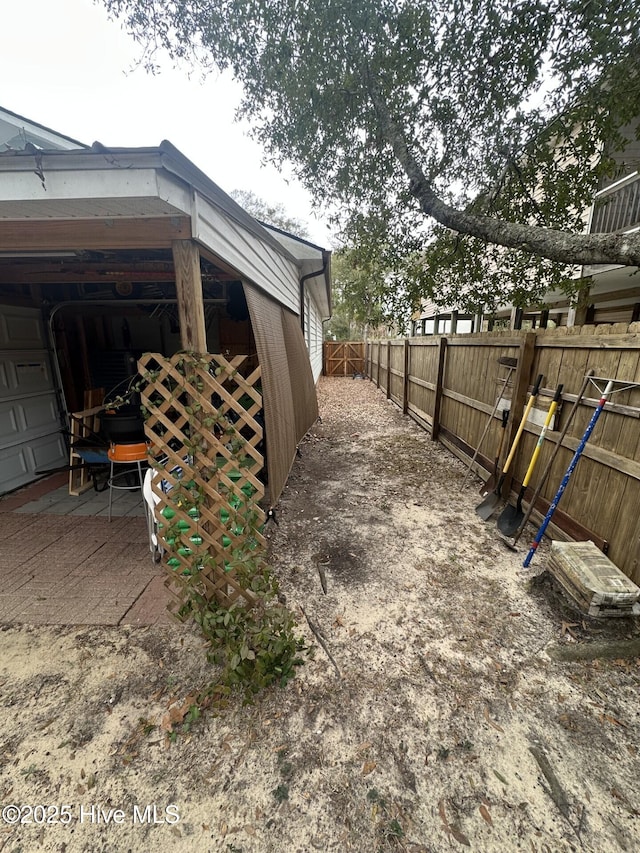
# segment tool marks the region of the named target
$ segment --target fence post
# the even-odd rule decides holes
[[[438,358],[438,369],[436,381],[435,395],[431,437],[434,441],[438,439],[438,435],[440,430],[440,420],[446,359],[447,341],[446,337],[440,337],[438,347],[439,347]]]
[[[408,414],[408,401],[409,369],[409,360],[410,350],[409,339],[404,339],[404,355],[403,378],[403,406],[402,410],[404,415]]]
[[[391,393],[391,343],[390,339],[387,343],[387,384],[386,393],[387,399],[390,399]]]
[[[377,342],[377,361],[376,363],[377,367],[376,384],[377,388],[380,388],[380,363],[381,343],[379,339]]]

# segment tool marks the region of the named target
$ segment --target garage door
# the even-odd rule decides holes
[[[61,427],[54,379],[45,344],[44,331],[39,310],[15,306],[0,306],[0,495],[36,479],[36,472],[64,465],[69,457]]]

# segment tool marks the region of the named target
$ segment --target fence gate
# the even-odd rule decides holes
[[[364,372],[365,366],[365,342],[335,342],[325,341],[323,347],[324,360],[323,367],[323,373],[327,376],[346,376]]]

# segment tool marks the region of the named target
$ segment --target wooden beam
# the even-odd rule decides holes
[[[448,346],[479,347],[483,347],[490,346],[494,348],[498,347],[503,348],[521,346],[524,335],[530,333],[522,333],[518,335],[503,336],[499,334],[492,336],[461,336],[448,339]],[[568,338],[564,337],[561,339],[565,340]]]
[[[423,387],[431,391],[435,391],[437,385],[433,382],[429,382],[411,374],[410,374],[408,378],[409,382],[418,386]]]
[[[197,245],[192,240],[176,240],[172,242],[175,271],[177,300],[182,348],[187,351],[203,354],[207,352],[207,345],[202,286],[200,267],[200,253]]]
[[[540,336],[536,343],[536,348],[549,348],[553,347],[565,349],[572,348],[581,348],[589,350],[602,349],[621,349],[626,350],[640,348],[640,336],[636,333],[630,333],[626,335],[603,334],[599,335],[576,334],[572,335],[554,335],[553,333]]]
[[[212,263],[216,268],[225,273],[225,280],[232,281],[241,281],[243,276],[220,256],[204,246],[202,246],[200,250],[202,257]]]
[[[408,386],[409,380],[410,358],[410,349],[409,340],[405,338],[404,345],[403,381],[403,391],[402,410],[405,415],[408,413]]]
[[[91,270],[85,265],[84,269],[75,270],[71,268],[64,269],[53,267],[49,270],[41,269],[32,269],[29,264],[18,267],[7,266],[0,262],[0,280],[4,283],[38,286],[45,285],[84,283],[95,283],[103,285],[114,285],[119,281],[127,281],[132,283],[145,282],[174,282],[173,268],[168,272],[128,270],[124,264],[119,266],[117,271],[106,270],[98,265]]]
[[[152,217],[148,218],[122,218],[87,220],[23,221],[0,222],[0,245],[3,252],[81,250],[97,250],[169,248],[173,240],[189,238],[191,234],[189,217]]]
[[[387,399],[390,399],[391,395],[391,341],[389,340],[386,347],[387,353],[387,380],[386,395]]]

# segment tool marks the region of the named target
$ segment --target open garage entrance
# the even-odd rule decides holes
[[[170,253],[81,253],[58,258],[0,260],[3,280],[19,280],[21,285],[0,285],[0,327],[5,332],[0,353],[3,381],[2,451],[10,462],[0,471],[5,497],[0,503],[3,547],[0,557],[0,622],[47,624],[151,624],[169,619],[162,567],[153,561],[148,541],[145,509],[140,491],[114,492],[111,523],[107,518],[107,464],[87,466],[73,450],[74,421],[124,392],[135,378],[141,353],[152,351],[169,356],[181,349],[181,334],[173,262]],[[246,354],[241,370],[249,370],[257,364],[256,346],[242,283],[203,260],[202,281],[207,348],[229,355]],[[100,428],[101,412],[89,419],[103,441],[107,438]]]

